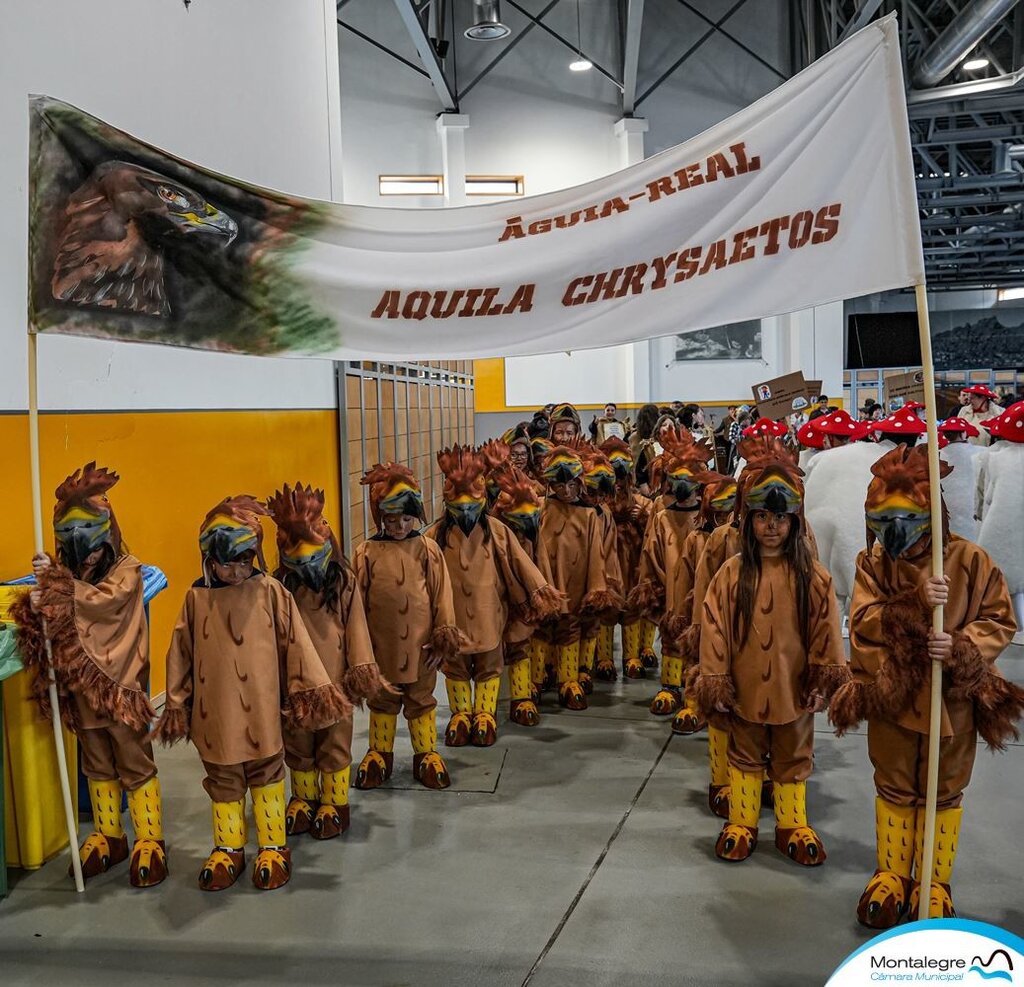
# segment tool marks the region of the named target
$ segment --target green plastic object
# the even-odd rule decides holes
[[[13,625],[0,622],[0,682],[22,670],[23,665],[16,648],[16,638]],[[4,827],[5,812],[3,783],[0,783],[0,899],[6,897],[8,891],[6,862],[5,834]],[[2,685],[0,685],[0,766],[3,762],[3,745],[4,741],[3,720]]]

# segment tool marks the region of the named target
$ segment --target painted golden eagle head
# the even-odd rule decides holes
[[[277,542],[281,568],[295,572],[312,588],[319,589],[325,580],[329,564],[332,560],[341,561],[341,551],[335,536],[323,512],[325,500],[324,491],[297,483],[293,489],[286,484],[268,500],[267,506],[277,528]]]
[[[251,495],[239,495],[226,498],[210,510],[200,526],[199,545],[205,563],[208,558],[225,565],[249,552],[254,552],[261,569],[266,570],[262,549],[263,531],[260,518],[269,514],[265,505]]]
[[[583,467],[583,481],[586,489],[590,495],[598,497],[606,497],[614,493],[615,485],[615,471],[607,456],[587,440],[576,440],[572,445],[577,451]]]
[[[53,515],[55,538],[60,558],[74,572],[79,572],[84,559],[94,551],[109,544],[115,557],[121,555],[121,533],[114,513],[106,494],[120,479],[118,474],[106,468],[98,468],[94,460],[68,476],[55,490],[56,502]]]
[[[361,484],[369,487],[369,503],[371,515],[379,531],[381,527],[383,514],[395,514],[413,516],[425,522],[425,513],[421,489],[413,473],[408,467],[392,462],[382,464],[375,464],[361,479]]]
[[[493,474],[497,470],[510,459],[510,446],[502,439],[491,439],[479,446],[479,453],[483,458],[486,465],[486,484],[488,503],[492,505],[500,493],[499,488]]]
[[[53,299],[68,303],[160,317],[171,315],[164,281],[163,244],[175,238],[204,238],[215,246],[227,246],[239,233],[236,222],[186,185],[145,168],[122,161],[108,161],[96,168],[87,180],[70,196],[64,211],[64,225],[59,235],[51,285]]]
[[[672,494],[679,500],[685,500],[693,496],[700,484],[695,478],[696,474],[706,472],[709,460],[713,459],[713,453],[707,441],[695,441],[689,430],[683,427],[673,427],[662,432],[658,439],[664,450],[659,458],[658,475],[661,479],[660,485],[664,492]]]
[[[598,447],[607,457],[612,466],[618,480],[628,480],[633,477],[634,461],[629,445],[619,437],[613,436],[603,441]]]
[[[482,451],[466,446],[457,445],[437,452],[436,458],[444,478],[442,494],[446,514],[468,537],[487,507],[487,490],[484,476],[488,468],[488,462]]]
[[[524,471],[505,463],[494,475],[500,491],[494,506],[495,513],[512,528],[532,540],[536,537],[539,527],[542,504],[536,485]]]
[[[699,521],[700,525],[709,528],[716,526],[724,522],[733,511],[735,507],[737,491],[737,482],[733,477],[713,471],[705,471],[695,475],[695,480],[702,485],[702,495]]]
[[[803,472],[797,464],[797,453],[785,444],[781,438],[767,434],[758,434],[741,440],[737,449],[746,462],[738,481],[738,492],[735,514],[743,519],[749,510],[766,510],[775,513],[802,513],[803,491]]]

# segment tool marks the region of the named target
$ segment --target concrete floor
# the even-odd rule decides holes
[[[559,712],[547,694],[542,725],[532,730],[503,725],[495,748],[450,751],[453,788],[437,794],[412,785],[408,741],[400,736],[394,778],[385,790],[352,793],[352,829],[339,840],[321,844],[307,837],[293,840],[293,882],[274,893],[257,892],[246,875],[232,888],[215,896],[197,891],[195,878],[210,846],[209,802],[200,785],[202,770],[193,748],[176,748],[159,754],[172,873],[163,886],[142,892],[129,888],[125,866],[92,881],[78,897],[65,874],[66,856],[33,873],[13,874],[11,896],[0,904],[0,984],[109,985],[129,978],[150,984],[533,985],[543,987],[618,985],[821,985],[843,957],[870,936],[853,918],[857,899],[873,867],[873,791],[864,735],[835,739],[821,718],[808,809],[830,852],[824,867],[804,870],[781,857],[773,846],[770,814],[762,818],[763,841],[750,861],[732,866],[716,861],[712,848],[721,823],[706,811],[706,735],[677,739],[646,711],[653,682],[621,682],[599,688],[587,713]],[[1024,750],[1019,743],[995,758],[979,749],[953,890],[960,914],[1024,932],[1018,805],[1024,785]],[[1008,677],[1024,682],[1024,647],[1009,649],[999,664]],[[356,757],[365,749],[366,715],[358,713]]]

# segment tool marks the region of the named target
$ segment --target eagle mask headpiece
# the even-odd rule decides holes
[[[538,494],[536,485],[524,472],[507,464],[495,472],[495,479],[501,490],[494,506],[495,513],[514,530],[532,541],[537,537],[542,509],[542,502]]]
[[[615,472],[607,456],[587,440],[578,440],[571,445],[577,452],[583,467],[583,483],[588,493],[593,497],[601,499],[609,497],[615,491]]]
[[[732,514],[735,507],[737,491],[737,482],[733,477],[713,471],[707,471],[696,474],[695,478],[702,486],[702,497],[698,525],[706,530],[710,530],[726,522]]]
[[[286,484],[268,500],[268,508],[277,528],[277,543],[281,567],[296,573],[307,586],[318,591],[324,586],[330,562],[341,560],[340,547],[330,526],[323,514],[325,499],[324,491],[297,483],[293,489]]]
[[[368,471],[360,481],[362,485],[369,486],[369,499],[371,515],[377,528],[381,530],[381,514],[398,514],[418,517],[422,523],[426,520],[421,490],[412,471],[403,465],[391,462],[384,464],[377,464]]]
[[[926,446],[910,447],[899,445],[876,462],[871,469],[873,476],[868,488],[865,504],[865,516],[869,533],[869,546],[876,538],[891,559],[897,559],[931,531],[930,481],[928,467],[928,451]],[[940,459],[940,478],[948,475],[953,470],[949,464]]]
[[[263,531],[260,518],[269,514],[265,505],[249,494],[226,498],[209,512],[200,527],[199,544],[203,559],[204,576],[209,579],[205,564],[211,560],[225,565],[248,552],[254,552],[261,570],[266,571],[266,566],[262,549]]]
[[[500,492],[498,485],[493,474],[505,463],[510,460],[510,447],[503,438],[501,439],[491,439],[479,446],[479,453],[483,457],[486,468],[485,476],[488,504],[490,505],[494,503]],[[529,446],[528,438],[525,443]]]
[[[55,490],[56,503],[53,516],[55,538],[61,560],[75,573],[80,572],[85,558],[101,547],[109,545],[115,558],[121,554],[121,533],[106,493],[120,478],[118,474],[105,468],[97,468],[95,461],[89,463],[66,478]]]
[[[468,538],[487,507],[487,490],[484,476],[487,469],[487,460],[481,452],[470,447],[457,445],[449,449],[440,450],[436,455],[438,464],[445,479],[442,493],[446,514]]]
[[[759,435],[741,441],[738,446],[739,453],[746,461],[738,486],[736,513],[742,522],[750,510],[762,510],[777,514],[784,513],[802,515],[804,491],[802,479],[803,471],[798,467],[795,453],[777,436]]]
[[[659,438],[664,450],[660,457],[659,470],[663,492],[671,494],[681,501],[689,499],[700,487],[696,474],[706,472],[708,462],[713,459],[713,453],[708,443],[704,441],[695,441],[688,429],[677,426],[670,430],[664,430]]]
[[[598,448],[608,459],[614,471],[616,479],[620,481],[628,481],[632,479],[634,470],[634,460],[628,444],[618,436],[613,436],[601,443]]]

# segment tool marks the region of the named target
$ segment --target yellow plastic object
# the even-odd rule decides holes
[[[120,839],[124,834],[120,810],[122,790],[119,782],[115,780],[97,780],[89,779],[88,783],[93,817],[93,828],[103,836]]]
[[[369,727],[369,745],[371,750],[382,752],[393,752],[396,733],[397,716],[393,714],[388,714],[371,711]]]
[[[158,777],[154,776],[142,785],[127,793],[128,805],[136,840],[148,840],[159,841],[163,839],[162,822],[162,804],[160,783]]]
[[[775,782],[773,796],[774,810],[777,826],[783,829],[793,829],[807,826],[806,803],[806,782],[789,783]]]
[[[68,839],[51,722],[41,716],[37,705],[31,697],[28,672],[20,672],[5,681],[2,686],[4,743],[3,773],[6,857],[7,866],[35,870],[67,847]],[[64,738],[67,761],[72,768],[77,762],[77,740],[65,730]],[[76,819],[78,811],[77,786],[72,784],[73,807]]]
[[[351,770],[350,766],[338,771],[330,772],[324,772],[322,776],[322,802],[327,805],[342,806],[347,805]]]
[[[262,848],[267,847],[282,847],[286,845],[285,805],[285,784],[282,780],[265,786],[251,788],[253,810],[258,846]]]
[[[710,771],[711,779],[711,784],[718,786],[728,785],[730,777],[728,759],[728,731],[713,726],[709,726],[708,731]]]
[[[13,623],[13,619],[10,614],[10,609],[19,598],[25,593],[29,591],[31,587],[23,585],[17,586],[0,586],[0,623]]]
[[[749,773],[738,770],[730,765],[729,772],[731,790],[729,822],[747,827],[754,830],[758,828],[761,804],[762,777],[760,773]]]
[[[474,712],[494,714],[496,709],[501,679],[497,677],[475,684]]]
[[[318,802],[320,797],[318,791],[317,774],[315,770],[307,771],[291,770],[291,786],[292,796],[310,802]]]
[[[446,678],[446,690],[450,708],[453,713],[461,712],[468,713],[472,711],[473,705],[472,685],[469,681]]]
[[[437,737],[435,711],[431,710],[418,717],[409,721],[409,729],[414,752],[418,754],[436,751]]]
[[[914,836],[918,811],[917,807],[896,805],[876,796],[876,828],[877,860],[878,870],[892,872],[904,878],[910,878],[913,864],[914,844]]]
[[[239,850],[245,847],[246,839],[245,801],[244,798],[234,802],[213,802],[212,806],[214,843],[216,847],[233,850]]]
[[[510,664],[509,669],[510,699],[515,700],[522,700],[531,698],[530,681],[530,658],[525,658]]]
[[[683,659],[676,657],[671,657],[667,655],[663,655],[661,681],[663,686],[678,688],[682,688],[683,666]]]

